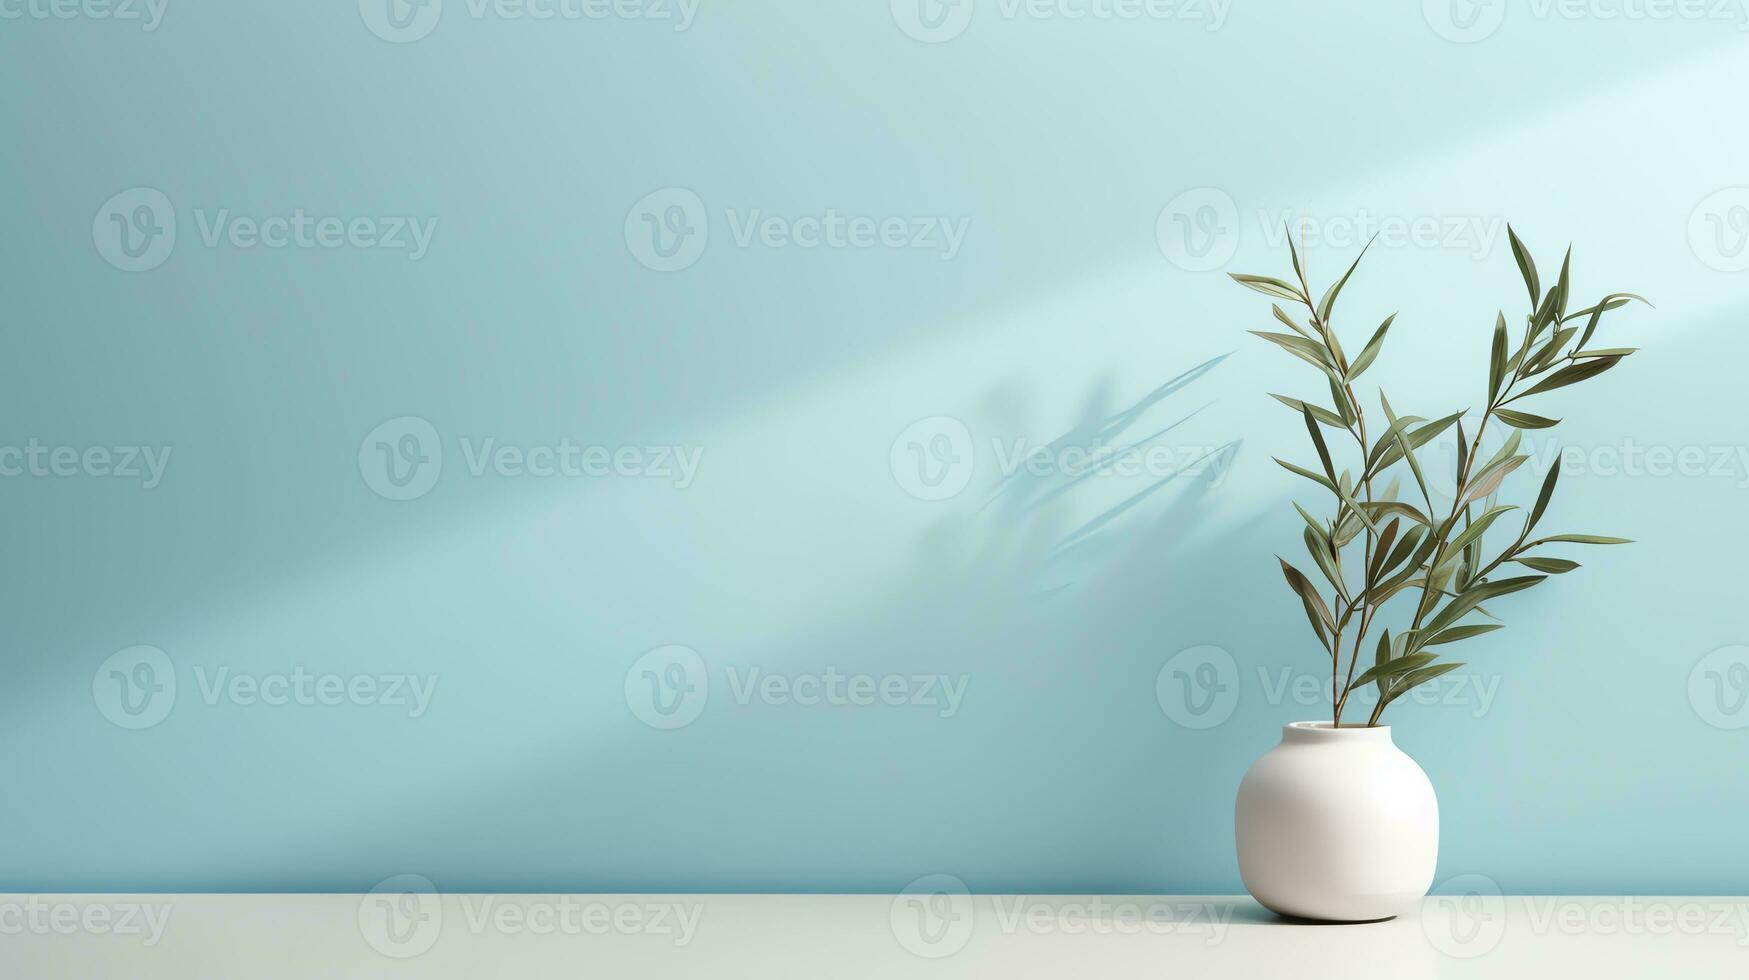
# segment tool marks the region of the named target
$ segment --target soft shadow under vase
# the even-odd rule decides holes
[[[1297,722],[1284,727],[1282,741],[1251,766],[1239,788],[1235,813],[1238,858],[1243,885],[1262,905],[1281,915],[1310,919],[1357,922],[1390,918],[1413,906],[1428,892],[1435,872],[1438,844],[1438,807],[1432,784],[1419,766],[1393,744],[1389,726],[1332,729],[1328,722]]]

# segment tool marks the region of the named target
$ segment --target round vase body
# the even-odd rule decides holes
[[[1327,722],[1297,722],[1284,727],[1282,741],[1251,766],[1239,788],[1235,814],[1237,850],[1242,882],[1255,899],[1278,915],[1332,921],[1371,921],[1393,917],[1423,898],[1433,881],[1438,849],[1438,807],[1432,784],[1421,768],[1394,745],[1389,726],[1332,729]]]

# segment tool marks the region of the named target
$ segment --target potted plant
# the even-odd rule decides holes
[[[1485,605],[1579,567],[1576,562],[1546,553],[1550,545],[1623,544],[1625,539],[1584,534],[1535,535],[1556,487],[1560,466],[1551,467],[1528,511],[1497,500],[1505,479],[1529,459],[1519,452],[1523,429],[1551,429],[1559,420],[1530,412],[1550,392],[1602,375],[1634,351],[1590,346],[1604,314],[1642,297],[1614,292],[1591,306],[1568,312],[1570,248],[1554,285],[1544,291],[1533,259],[1509,227],[1510,246],[1529,294],[1530,312],[1515,337],[1503,312],[1495,320],[1484,410],[1468,430],[1465,409],[1431,418],[1397,414],[1381,389],[1375,417],[1354,385],[1378,357],[1395,319],[1389,316],[1351,358],[1331,325],[1334,309],[1360,258],[1316,300],[1290,240],[1294,280],[1234,274],[1236,282],[1276,299],[1272,314],[1289,332],[1251,331],[1315,368],[1327,384],[1329,403],[1272,395],[1302,418],[1316,458],[1306,466],[1276,460],[1328,497],[1324,518],[1298,504],[1309,571],[1279,558],[1282,571],[1331,665],[1331,720],[1287,724],[1281,742],[1247,771],[1235,808],[1238,857],[1243,884],[1260,903],[1282,915],[1321,920],[1366,921],[1388,918],[1425,895],[1435,873],[1438,833],[1437,799],[1425,772],[1395,745],[1379,718],[1388,706],[1416,687],[1464,665],[1444,658],[1451,645],[1503,628]],[[1451,502],[1436,501],[1419,448],[1453,430],[1457,448]],[[1356,694],[1371,689],[1377,697],[1364,723],[1342,720]],[[1404,474],[1413,489],[1399,496]]]

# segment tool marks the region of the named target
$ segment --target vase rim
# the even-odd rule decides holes
[[[1343,741],[1370,740],[1391,741],[1391,729],[1389,725],[1368,726],[1361,724],[1346,724],[1334,729],[1329,721],[1300,721],[1287,724],[1283,729],[1283,740],[1306,741]]]

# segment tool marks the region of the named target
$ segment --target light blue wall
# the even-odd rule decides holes
[[[1141,20],[1042,18],[979,0],[958,37],[923,44],[904,3],[704,2],[687,30],[645,19],[511,19],[448,0],[430,36],[404,44],[378,38],[354,4],[169,0],[161,24],[29,17],[0,21],[1,446],[169,448],[161,483],[80,472],[1,478],[0,889],[354,890],[405,871],[465,890],[888,890],[937,872],[989,891],[1237,892],[1230,805],[1241,773],[1289,721],[1323,714],[1280,683],[1315,684],[1323,666],[1272,557],[1298,551],[1293,482],[1269,457],[1306,457],[1303,429],[1264,392],[1319,393],[1303,367],[1243,334],[1268,325],[1267,302],[1228,283],[1223,271],[1282,272],[1275,222],[1291,213],[1337,241],[1310,252],[1316,279],[1348,262],[1345,218],[1474,224],[1458,241],[1381,241],[1348,288],[1340,323],[1354,347],[1388,311],[1400,311],[1391,347],[1368,377],[1418,415],[1477,403],[1495,309],[1524,306],[1501,223],[1510,219],[1550,269],[1573,241],[1577,299],[1630,288],[1659,304],[1616,313],[1603,336],[1646,352],[1545,407],[1568,420],[1533,468],[1577,447],[1551,523],[1642,542],[1585,556],[1584,570],[1498,605],[1510,628],[1473,642],[1449,703],[1392,707],[1397,739],[1432,775],[1444,809],[1440,876],[1487,874],[1509,892],[1744,893],[1749,711],[1707,707],[1742,677],[1749,634],[1739,554],[1749,529],[1744,326],[1749,191],[1749,147],[1740,110],[1749,75],[1743,20],[1611,19],[1515,5],[1491,34],[1459,43],[1438,5],[1224,3]],[[1042,443],[1134,406],[1123,440],[1155,433],[1172,454],[1228,448],[1224,467],[1191,477],[1001,478],[996,444]],[[513,445],[676,446],[702,454],[695,478],[472,476],[465,453],[486,438]],[[202,224],[299,210],[316,217],[436,219],[428,250],[208,247]],[[744,217],[825,215],[965,220],[960,249],[809,248],[736,242]],[[782,703],[738,688],[751,669],[805,686],[830,668],[841,675],[945,675],[964,688],[955,707]],[[276,707],[202,689],[220,669],[242,676],[435,677],[426,712],[356,699]],[[119,272],[99,252],[93,217],[114,193],[158,189],[178,222],[174,251],[151,271]],[[406,415],[428,421],[443,448],[441,477],[416,501],[386,498],[366,433]],[[641,224],[640,198],[667,187],[696,193],[710,236],[695,265],[658,273]],[[709,700],[689,725],[660,731],[638,659],[666,644],[690,648]],[[159,724],[130,731],[108,657],[138,644],[162,650],[178,690]],[[1237,696],[1228,719],[1207,730],[1155,686],[1170,658],[1201,645]],[[968,487],[948,500],[921,500],[910,443],[959,451],[954,419],[972,439]],[[1688,474],[1609,470],[1627,445],[1706,454]],[[1164,207],[1188,200],[1203,262],[1156,235]]]

